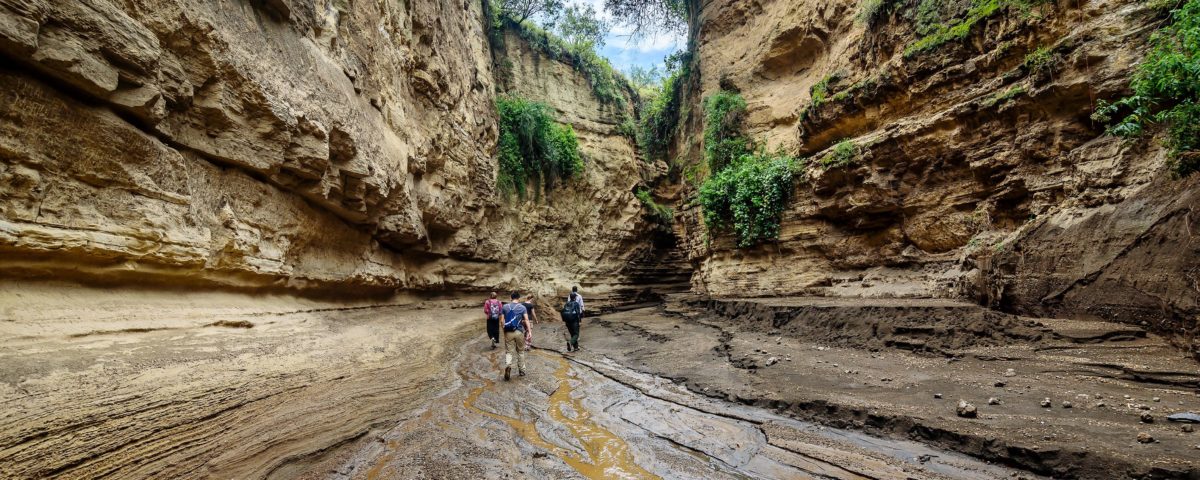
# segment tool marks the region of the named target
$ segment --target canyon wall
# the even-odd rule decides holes
[[[920,2],[883,2],[899,8],[870,21],[859,16],[860,1],[717,1],[698,6],[693,35],[696,48],[691,110],[676,148],[682,162],[694,169],[703,163],[701,99],[721,89],[739,91],[748,103],[744,132],[758,142],[808,159],[783,218],[779,242],[737,250],[729,234],[706,237],[698,206],[684,199],[680,230],[695,271],[692,289],[719,296],[812,294],[851,296],[968,296],[1007,310],[1031,314],[1085,316],[1148,324],[1188,344],[1195,340],[1199,296],[1200,246],[1190,228],[1199,190],[1196,179],[1173,179],[1157,140],[1128,141],[1103,135],[1103,126],[1089,120],[1095,101],[1120,97],[1164,15],[1137,1],[998,2],[999,9],[966,26],[966,37],[918,52],[911,47],[922,38],[911,15]],[[853,157],[841,167],[820,162],[846,141],[853,142]],[[695,185],[685,186],[682,199],[695,195]]]
[[[463,288],[529,287],[548,293],[578,282],[592,286],[601,297],[630,280],[621,272],[628,260],[649,251],[633,190],[646,168],[636,157],[632,142],[614,132],[629,106],[599,106],[586,80],[561,61],[541,58],[515,37],[497,52],[490,44],[483,4],[477,1],[347,2],[338,0],[80,1],[0,1],[0,85],[0,249],[3,275],[139,285],[192,285],[244,289],[323,290],[341,295]],[[561,120],[574,124],[587,167],[584,176],[538,200],[506,199],[495,190],[497,125],[493,65],[495,55],[511,55],[519,91],[554,106]]]

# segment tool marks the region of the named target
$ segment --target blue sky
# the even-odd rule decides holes
[[[632,39],[627,28],[612,26],[610,31],[606,38],[605,45],[597,50],[601,56],[608,58],[614,67],[623,72],[627,72],[631,66],[637,65],[646,68],[657,66],[660,72],[663,70],[663,61],[665,57],[676,51],[686,47],[686,37],[682,34],[657,34],[638,39]],[[604,9],[604,0],[569,0],[565,3],[580,5],[591,5],[602,19],[612,24],[612,19]]]

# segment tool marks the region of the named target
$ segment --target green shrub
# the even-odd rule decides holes
[[[670,228],[674,219],[674,214],[672,209],[659,204],[654,201],[650,190],[642,188],[635,191],[636,196],[646,211],[645,215],[647,219],[662,227]]]
[[[941,23],[931,24],[924,28],[918,25],[918,32],[926,35],[907,47],[904,53],[904,57],[913,57],[922,53],[933,50],[950,41],[958,41],[966,38],[978,22],[988,18],[1000,11],[1004,6],[1013,0],[975,0],[964,18],[948,24]]]
[[[1025,93],[1026,91],[1025,87],[1021,85],[1016,85],[1005,91],[997,93],[983,102],[983,105],[988,108],[1005,103]]]
[[[575,177],[583,171],[584,165],[578,151],[577,139],[571,126],[557,123],[552,118],[546,105],[514,96],[501,96],[496,99],[500,120],[499,157],[498,161],[500,169],[497,179],[498,188],[505,193],[515,193],[523,199],[532,183],[536,194],[553,188],[557,182]]]
[[[703,217],[709,232],[732,231],[735,235],[738,248],[745,248],[778,238],[782,214],[790,198],[793,188],[793,177],[799,166],[799,161],[790,156],[779,153],[769,154],[760,152],[742,156],[726,168],[717,172],[704,181],[699,190],[699,202],[703,210]]]
[[[1188,175],[1200,169],[1200,69],[1200,0],[1189,0],[1181,7],[1171,12],[1171,22],[1151,36],[1151,48],[1133,76],[1130,85],[1133,94],[1111,103],[1100,100],[1093,116],[1098,121],[1109,125],[1108,133],[1125,137],[1140,136],[1149,125],[1162,124],[1167,128],[1166,145],[1172,160],[1172,168],[1178,175]]]
[[[861,150],[857,144],[850,140],[843,140],[835,145],[830,152],[820,159],[819,164],[827,169],[840,168],[856,163],[859,159]]]
[[[746,108],[746,101],[738,93],[722,90],[704,99],[705,119],[704,137],[706,158],[710,172],[718,172],[728,165],[750,151],[750,142],[742,136],[740,131]]]
[[[1054,54],[1052,50],[1046,47],[1039,47],[1025,56],[1022,64],[1025,69],[1032,74],[1036,73],[1049,72],[1052,70],[1057,62]]]
[[[667,59],[668,74],[657,87],[643,96],[649,101],[642,105],[641,120],[639,127],[638,143],[646,159],[650,161],[666,159],[670,145],[674,138],[681,112],[680,108],[683,102],[683,91],[682,86],[690,76],[691,58],[689,53],[680,52]]]
[[[824,102],[829,95],[830,91],[830,84],[839,80],[840,78],[840,74],[836,72],[826,76],[810,87],[810,96],[812,108],[819,108]]]

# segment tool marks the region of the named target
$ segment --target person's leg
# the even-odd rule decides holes
[[[567,345],[567,350],[569,353],[572,349],[570,320],[564,320],[563,337]]]
[[[526,371],[526,352],[525,348],[520,348],[517,349],[517,361],[518,371],[520,375],[524,376]],[[514,333],[521,343],[522,347],[523,347],[525,338],[523,332],[518,331]]]
[[[573,349],[578,350],[578,343],[580,327],[580,321],[577,319],[573,319],[569,324],[569,330],[571,337],[570,342],[572,345]]]
[[[512,332],[504,332],[503,337],[505,345],[505,355],[504,378],[506,380],[510,379],[511,366],[514,356],[520,355],[519,359],[523,359],[523,350],[521,346],[523,343],[523,335],[518,331]]]
[[[486,324],[488,335],[492,342],[492,347],[495,348],[498,343],[500,339],[499,334],[499,324],[498,319],[488,319]]]

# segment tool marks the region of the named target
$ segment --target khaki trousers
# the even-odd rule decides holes
[[[525,344],[524,332],[518,330],[508,332],[502,332],[503,338],[505,345],[505,367],[511,366],[514,355],[517,359],[518,372],[524,372],[526,369],[526,356],[524,348]]]

